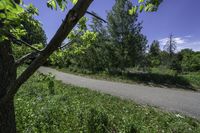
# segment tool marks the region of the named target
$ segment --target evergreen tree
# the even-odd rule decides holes
[[[160,65],[161,63],[161,52],[159,42],[160,41],[154,40],[151,45],[150,48],[148,56],[148,60],[150,67],[155,67]]]
[[[102,21],[94,17],[92,21],[92,26],[91,24],[92,31],[98,33],[97,39],[97,43],[92,46],[96,47],[94,49],[95,52],[96,50],[96,55],[98,55],[99,62],[98,64],[103,68],[100,70],[104,70],[110,72],[111,72],[117,68],[118,66],[118,56],[117,58],[118,52],[115,44],[114,46],[111,42],[110,36],[109,36],[107,27],[104,25]]]
[[[161,51],[160,48],[160,46],[159,41],[155,40],[154,40],[151,45],[150,48],[149,53],[153,56],[159,56]]]
[[[146,37],[141,34],[141,30],[142,28],[141,23],[137,22],[138,15],[137,14],[133,15],[129,15],[128,11],[133,7],[132,3],[128,0],[116,0],[116,2],[112,9],[108,14],[108,28],[109,34],[111,38],[112,43],[118,48],[118,55],[119,68],[123,69],[137,64],[135,63],[142,60],[141,59],[145,52],[146,46],[147,40],[146,42]]]

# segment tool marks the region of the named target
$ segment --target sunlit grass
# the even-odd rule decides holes
[[[126,133],[132,133],[136,132],[145,133],[159,133],[164,132],[171,133],[169,132],[180,133],[196,133],[200,132],[200,122],[196,120],[177,114],[163,112],[158,109],[147,106],[142,106],[138,105],[131,101],[123,100],[119,98],[86,89],[86,88],[75,87],[70,85],[65,85],[60,82],[54,80],[52,77],[46,76],[36,73],[27,83],[22,86],[15,99],[16,111],[17,126],[18,132],[23,133],[76,133],[80,132],[91,133],[107,133],[105,132],[114,133],[119,133],[117,132]]]

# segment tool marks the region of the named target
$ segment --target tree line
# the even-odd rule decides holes
[[[159,41],[154,40],[152,44],[150,46],[149,51],[147,54],[147,58],[148,66],[150,67],[154,67],[165,66],[170,69],[175,70],[178,75],[178,73],[187,72],[195,72],[200,70],[200,52],[196,52],[189,48],[183,49],[177,52],[176,43],[176,42],[172,35],[170,35],[167,42],[164,47],[162,51],[160,47]]]
[[[86,70],[96,73],[104,71],[111,73],[116,72],[122,72],[129,68],[137,67],[143,69],[141,70],[147,71],[151,68],[158,67],[162,67],[174,70],[178,74],[183,72],[196,71],[200,70],[200,52],[195,52],[190,49],[184,49],[178,52],[176,50],[176,42],[173,36],[174,35],[170,35],[167,42],[162,50],[160,49],[160,41],[154,40],[150,46],[147,45],[147,40],[146,36],[141,33],[142,28],[142,23],[138,21],[138,14],[131,15],[127,13],[132,6],[133,6],[131,2],[126,0],[117,0],[111,11],[107,15],[107,20],[105,20],[106,23],[94,16],[88,26],[86,24],[88,20],[86,18],[82,18],[79,22],[76,28],[72,31],[68,37],[69,42],[73,42],[68,45],[63,45],[62,50],[59,50],[50,57],[49,61],[51,65],[68,68]],[[97,14],[94,15],[98,16]]]
[[[142,59],[144,58],[147,47],[147,40],[145,36],[141,32],[142,27],[142,23],[138,22],[138,14],[131,15],[128,13],[130,8],[134,6],[130,1],[124,0],[117,0],[111,11],[108,13],[106,23],[95,17],[93,17],[91,22],[90,22],[89,26],[85,25],[86,18],[82,18],[82,19],[78,24],[77,28],[73,30],[70,34],[68,38],[71,41],[75,40],[75,42],[63,48],[54,54],[50,58],[50,62],[54,65],[62,67],[76,67],[81,69],[85,69],[89,70],[93,72],[106,71],[110,72],[117,71],[123,71],[129,67],[133,67],[142,63]]]

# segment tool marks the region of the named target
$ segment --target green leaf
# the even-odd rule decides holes
[[[47,3],[47,7],[49,7],[49,8],[57,10],[57,6],[58,7],[63,11],[66,9],[67,1],[68,0],[48,0]]]
[[[57,5],[55,0],[48,0],[47,5],[47,7],[51,7],[49,8],[53,9],[57,10]]]
[[[144,5],[140,5],[139,10],[141,13],[143,11],[144,7]]]
[[[6,15],[2,13],[0,13],[0,19],[5,19],[6,17]]]
[[[79,1],[77,0],[71,0],[72,3],[75,4]]]
[[[39,15],[39,12],[37,8],[32,4],[31,4],[29,5],[28,5],[27,9],[28,13],[35,15]]]
[[[0,42],[5,41],[3,40],[8,40],[8,38],[6,36],[2,35],[0,37]]]
[[[67,1],[65,0],[56,0],[61,10],[64,11],[66,9]]]
[[[135,6],[133,7],[129,10],[129,14],[132,15],[137,13],[138,7],[139,6]]]
[[[151,4],[147,4],[145,8],[145,11],[149,12],[154,11],[154,5],[150,3]]]
[[[143,0],[138,0],[138,3],[143,3],[145,1]]]
[[[3,1],[0,1],[0,10],[1,10],[5,9],[6,5],[7,4]]]

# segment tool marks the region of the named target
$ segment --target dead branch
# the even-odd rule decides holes
[[[105,23],[109,23],[107,21],[102,18],[98,16],[94,13],[87,11],[86,13],[102,21]]]

